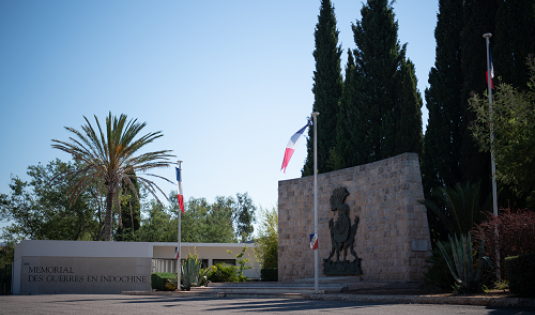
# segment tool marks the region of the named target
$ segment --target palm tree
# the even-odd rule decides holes
[[[127,116],[123,114],[118,118],[110,113],[106,120],[106,129],[104,133],[97,117],[94,116],[98,130],[98,134],[85,116],[86,125],[81,126],[83,133],[71,127],[64,127],[77,137],[70,137],[71,143],[53,139],[52,147],[68,153],[83,166],[73,174],[72,184],[68,192],[71,197],[71,206],[91,183],[99,182],[103,184],[106,192],[105,241],[111,241],[112,231],[112,205],[115,200],[119,214],[121,206],[120,197],[121,188],[129,190],[139,199],[133,180],[137,180],[139,184],[143,186],[159,201],[156,194],[158,190],[165,196],[162,190],[152,181],[138,175],[152,169],[163,167],[168,167],[173,163],[168,160],[173,157],[171,149],[134,155],[144,146],[163,136],[160,131],[150,133],[135,139],[141,130],[145,127],[146,123],[138,123],[136,119],[130,119],[127,123]],[[165,180],[171,183],[167,178],[154,174],[146,174],[151,176]]]

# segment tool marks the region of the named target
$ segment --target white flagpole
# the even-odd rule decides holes
[[[491,163],[492,183],[493,205],[493,213],[494,217],[498,217],[498,205],[497,192],[496,177],[495,156],[493,143],[494,141],[494,136],[492,120],[493,111],[492,106],[492,88],[491,84],[492,80],[491,73],[491,68],[489,50],[490,37],[492,37],[492,33],[486,33],[482,35],[486,40],[487,64],[487,73],[489,106],[490,135],[491,149]],[[497,281],[501,281],[500,260],[500,254],[498,246],[499,232],[496,225],[494,232],[496,241],[495,252],[497,269],[496,273]]]
[[[180,258],[181,252],[181,217],[182,211],[178,200],[177,198],[178,206],[178,243],[177,252],[178,256],[177,263],[177,279],[178,291],[182,290],[180,286],[181,282],[181,256]],[[181,167],[182,161],[178,160],[180,180],[181,180],[182,176]],[[176,184],[178,184],[178,190],[177,195],[182,193],[180,190],[180,185],[181,185],[180,181]]]
[[[312,114],[314,121],[314,166],[314,231],[315,235],[318,239],[318,243],[319,245],[318,225],[318,193],[317,170],[317,117],[319,114],[319,112],[313,112]],[[315,293],[318,294],[319,292],[319,250],[319,246],[315,251],[314,257],[315,277],[314,281],[315,285]]]

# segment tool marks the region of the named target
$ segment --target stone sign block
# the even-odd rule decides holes
[[[101,258],[79,257],[68,258],[64,257],[22,257],[21,288],[20,294],[60,294],[83,293],[119,293],[123,291],[151,291],[150,281],[151,258]]]
[[[119,294],[123,291],[151,291],[152,247],[150,243],[118,242],[51,241],[23,241],[15,247],[15,260],[13,264],[13,294],[44,294],[101,293]]]

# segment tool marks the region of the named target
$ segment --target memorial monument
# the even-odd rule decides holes
[[[427,265],[425,261],[431,248],[426,208],[417,201],[424,199],[422,181],[417,153],[404,153],[381,161],[339,170],[318,175],[319,210],[318,245],[319,257],[323,258],[323,268],[320,267],[320,277],[351,277],[352,281],[385,282],[406,282],[421,281]],[[314,277],[314,253],[309,246],[309,236],[314,230],[314,189],[313,176],[288,180],[280,181],[278,190],[279,224],[279,281],[286,282]]]

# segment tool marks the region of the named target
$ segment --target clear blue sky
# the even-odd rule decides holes
[[[69,159],[66,154],[51,148],[51,139],[67,140],[69,135],[64,126],[78,128],[84,123],[83,116],[103,118],[109,111],[117,115],[122,113],[147,123],[146,132],[162,131],[165,136],[149,146],[149,150],[171,149],[183,162],[183,187],[185,197],[204,197],[211,201],[217,196],[233,196],[247,191],[256,204],[266,207],[276,206],[278,181],[299,177],[306,155],[305,138],[301,140],[285,174],[279,171],[288,138],[305,124],[313,105],[312,79],[315,63],[312,54],[314,47],[314,32],[320,5],[320,0],[217,1],[116,0],[112,1],[30,0],[0,0],[0,131],[2,135],[0,161],[0,193],[9,194],[10,175],[17,175],[26,180],[27,166],[50,161],[58,157],[65,161]],[[435,31],[438,0],[398,0],[393,6],[399,25],[399,41],[408,44],[407,56],[415,63],[419,91],[423,94],[435,56]],[[355,48],[351,27],[359,18],[363,2],[333,0],[343,51]],[[166,193],[176,189],[175,185],[162,182],[160,186]],[[174,169],[157,172],[174,180]],[[427,124],[427,109],[423,105],[423,122]],[[347,63],[344,52],[342,67]]]

